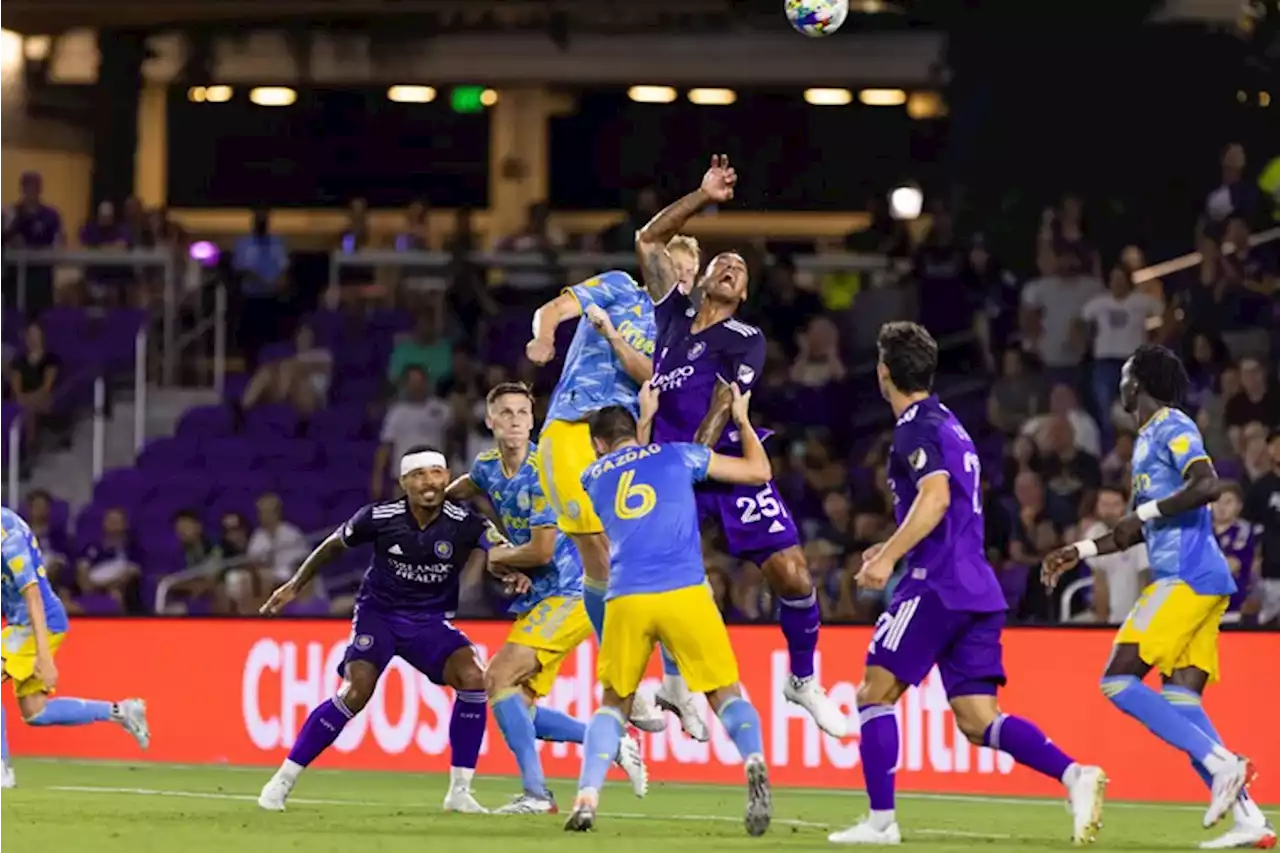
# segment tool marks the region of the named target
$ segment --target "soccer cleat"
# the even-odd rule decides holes
[[[16,776],[12,767],[5,763],[0,771],[0,789],[12,789],[16,787]]]
[[[791,675],[784,687],[784,697],[789,701],[805,709],[824,732],[835,737],[846,737],[848,733],[848,718],[827,695],[815,677],[801,678]]]
[[[492,813],[501,815],[518,814],[522,815],[533,814],[557,814],[559,810],[553,794],[549,791],[543,796],[539,796],[525,792],[513,798],[511,802],[497,809]]]
[[[451,787],[443,802],[443,810],[447,813],[480,814],[490,813],[475,798],[469,788],[459,787]]]
[[[1265,824],[1254,826],[1237,822],[1232,828],[1217,838],[1198,844],[1199,849],[1209,850],[1216,849],[1274,849],[1277,844],[1277,834],[1270,824]]]
[[[900,829],[895,820],[882,829],[875,828],[869,816],[848,829],[833,833],[828,836],[828,841],[835,844],[856,845],[876,845],[885,846],[901,844],[902,840]]]
[[[1231,808],[1241,793],[1257,774],[1253,765],[1248,759],[1235,755],[1225,768],[1213,774],[1211,792],[1211,802],[1204,816],[1203,824],[1205,828],[1213,827]]]
[[[706,743],[710,738],[709,729],[692,695],[685,691],[678,693],[668,690],[667,685],[658,688],[655,698],[658,707],[677,716],[685,734],[697,742]]]
[[[145,750],[149,747],[150,735],[146,712],[146,703],[140,699],[125,699],[118,703],[119,723],[137,742],[140,747]]]
[[[745,766],[748,785],[748,799],[745,817],[745,825],[748,835],[755,837],[761,836],[768,830],[771,820],[772,812],[771,791],[766,763],[761,755],[753,755],[747,759]]]
[[[269,811],[282,812],[286,810],[286,801],[296,782],[296,777],[288,776],[278,771],[266,784],[260,793],[257,803],[261,809]]]
[[[598,802],[598,795],[593,791],[587,789],[579,792],[575,800],[574,807],[564,825],[564,831],[581,832],[591,831],[594,827]]]
[[[645,766],[638,741],[631,734],[624,734],[620,743],[616,762],[628,777],[636,797],[643,798],[647,793],[648,787],[647,770]]]
[[[1093,843],[1097,838],[1102,822],[1102,812],[1105,789],[1108,780],[1101,768],[1094,766],[1081,766],[1073,782],[1068,789],[1069,806],[1073,817],[1073,842],[1077,844]]]
[[[633,698],[630,721],[636,728],[649,733],[660,733],[666,730],[667,723],[665,717],[659,709],[654,707],[638,690]]]

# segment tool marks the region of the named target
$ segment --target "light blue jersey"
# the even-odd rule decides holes
[[[48,581],[36,538],[25,521],[16,513],[6,508],[0,508],[0,536],[2,540],[3,568],[0,580],[0,597],[6,625],[29,628],[31,622],[23,591],[33,585],[38,585],[43,603],[48,630],[52,635],[66,632],[69,626],[65,608]]]
[[[1237,590],[1229,566],[1215,536],[1210,507],[1204,506],[1173,517],[1155,519],[1144,523],[1143,530],[1154,579],[1180,579],[1200,595],[1231,595]],[[1135,506],[1151,501],[1167,498],[1182,487],[1187,469],[1197,460],[1209,460],[1200,433],[1192,419],[1180,410],[1165,408],[1156,413],[1139,432],[1133,455],[1133,497]]]
[[[556,517],[547,500],[540,485],[536,448],[531,444],[524,461],[516,472],[510,475],[506,473],[499,451],[495,449],[478,454],[469,472],[470,479],[488,495],[499,515],[513,545],[519,546],[529,543],[534,527],[557,527]],[[576,547],[564,532],[557,532],[552,564],[529,573],[532,584],[531,590],[515,599],[508,612],[523,614],[545,599],[551,597],[581,598],[583,591],[583,569]]]
[[[614,270],[606,272],[566,289],[579,303],[584,313],[579,322],[562,370],[560,379],[551,397],[547,420],[573,422],[583,420],[593,412],[611,405],[623,405],[634,415],[638,413],[638,384],[627,374],[609,342],[594,328],[585,313],[589,306],[598,306],[607,312],[615,328],[626,342],[648,357],[653,358],[657,330],[652,299],[628,273]]]
[[[665,592],[699,584],[705,581],[698,512],[694,484],[706,479],[712,452],[702,444],[671,443],[622,448],[601,458],[583,473],[582,481],[609,539],[611,563],[607,599],[630,594]]]

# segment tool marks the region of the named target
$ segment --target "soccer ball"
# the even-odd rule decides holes
[[[792,26],[803,35],[810,37],[822,37],[836,32],[847,18],[849,7],[848,0],[785,0],[785,13]]]

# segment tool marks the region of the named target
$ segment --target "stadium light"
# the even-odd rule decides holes
[[[231,100],[233,93],[232,87],[225,85],[215,85],[205,88],[205,99],[210,103],[225,103]]]
[[[188,89],[187,95],[190,102],[195,103],[204,103],[207,99],[208,88],[203,86],[193,86]]]
[[[892,189],[888,196],[891,217],[896,220],[908,221],[917,219],[921,215],[923,204],[923,194],[919,187],[913,184],[904,184]]]
[[[720,106],[733,104],[736,100],[736,94],[733,90],[724,88],[694,88],[689,91],[687,96],[690,102],[697,105],[711,105]]]
[[[862,104],[869,106],[899,106],[905,103],[907,99],[907,93],[900,89],[865,89],[859,92],[859,99]]]
[[[21,66],[23,57],[23,40],[21,35],[5,28],[0,34],[0,68],[6,76]]]
[[[923,120],[936,118],[945,114],[945,106],[941,97],[938,93],[929,91],[917,91],[910,94],[906,104],[906,110],[911,119]]]
[[[291,88],[270,86],[271,87],[257,87],[251,90],[249,94],[250,101],[259,106],[274,107],[289,106],[297,100],[297,92]]]
[[[395,85],[388,88],[387,96],[389,100],[399,103],[431,103],[436,97],[437,93],[434,87],[418,85]]]
[[[48,59],[51,52],[52,40],[49,35],[32,35],[25,38],[23,42],[23,54],[28,61],[35,62],[42,62]]]
[[[496,89],[486,88],[480,93],[480,102],[483,107],[492,107],[499,101],[499,95]]]
[[[840,88],[811,88],[804,91],[804,99],[808,104],[818,106],[840,106],[850,104],[853,98],[851,90]]]
[[[669,86],[647,85],[637,85],[629,87],[627,95],[631,100],[638,103],[671,103],[676,99],[677,93],[675,89]]]

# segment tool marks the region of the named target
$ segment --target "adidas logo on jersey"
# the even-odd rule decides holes
[[[778,533],[785,531],[785,526],[778,520],[774,520],[768,529],[769,534]]]
[[[394,543],[388,550],[388,554],[403,556],[403,551],[400,545]]]

